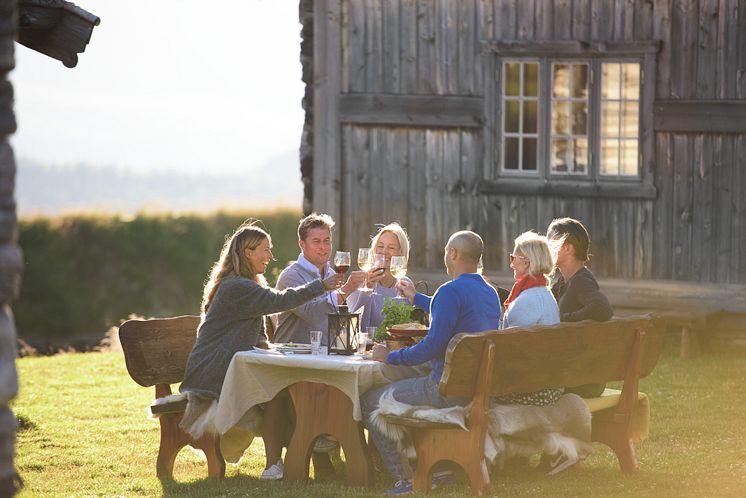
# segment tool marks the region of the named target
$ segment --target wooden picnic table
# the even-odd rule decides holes
[[[215,421],[216,427],[221,436],[228,433],[248,411],[260,404],[271,400],[284,389],[288,388],[295,407],[296,426],[286,454],[284,480],[289,481],[306,481],[309,476],[309,467],[314,441],[318,436],[329,435],[338,440],[345,454],[348,483],[352,485],[369,485],[372,480],[372,466],[363,431],[360,395],[370,389],[400,379],[427,374],[422,368],[388,365],[357,356],[290,354],[273,354],[257,351],[245,351],[235,355],[228,369],[219,400]]]

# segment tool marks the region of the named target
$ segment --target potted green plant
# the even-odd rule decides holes
[[[385,298],[382,313],[384,318],[382,322],[378,327],[374,339],[377,342],[385,342],[387,346],[390,350],[394,350],[414,344],[417,339],[410,337],[394,337],[389,333],[389,329],[396,325],[413,323],[412,314],[415,307],[399,299]]]

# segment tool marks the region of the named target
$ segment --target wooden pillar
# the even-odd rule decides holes
[[[301,26],[301,48],[302,80],[305,85],[304,95],[302,105],[305,115],[300,148],[300,159],[301,177],[304,187],[302,208],[305,216],[313,212],[313,177],[314,169],[313,165],[314,133],[313,129],[314,117],[314,83],[313,79],[314,71],[314,40],[313,17],[313,0],[299,0],[299,18]]]
[[[17,221],[14,196],[15,170],[15,160],[8,138],[16,130],[16,123],[13,111],[13,88],[7,76],[14,65],[14,41],[16,29],[15,9],[16,4],[15,0],[0,3],[0,496],[11,496],[18,486],[13,460],[15,451],[15,437],[17,422],[9,408],[9,402],[17,395],[18,381],[15,365],[16,349],[16,333],[12,313],[8,304],[17,297],[22,261],[21,251],[17,245]]]

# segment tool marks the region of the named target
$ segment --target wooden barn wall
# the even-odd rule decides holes
[[[746,190],[746,134],[655,130],[654,173],[658,199],[616,199],[494,194],[476,195],[475,185],[480,179],[489,178],[493,169],[484,151],[491,128],[420,127],[342,122],[339,129],[341,234],[346,247],[354,249],[367,241],[376,223],[398,220],[409,229],[413,241],[411,266],[441,266],[442,246],[452,230],[470,227],[480,232],[487,242],[486,267],[507,271],[506,257],[515,236],[528,229],[543,231],[554,216],[574,216],[586,221],[594,240],[592,269],[601,276],[672,279],[746,283],[746,252],[737,250],[746,240],[744,201]],[[655,101],[688,100],[746,100],[746,3],[742,0],[553,0],[342,0],[340,6],[340,22],[341,64],[338,81],[340,94],[381,94],[483,97],[487,56],[480,54],[480,40],[662,40],[656,62]]]

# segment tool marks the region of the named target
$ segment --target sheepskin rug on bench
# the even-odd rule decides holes
[[[506,460],[514,457],[547,454],[556,458],[563,457],[573,463],[585,459],[591,452],[591,412],[583,399],[574,394],[563,394],[555,404],[544,406],[490,404],[488,429],[485,439],[485,457],[501,469]],[[389,417],[396,416],[419,419],[431,422],[456,424],[466,430],[467,417],[471,406],[440,409],[426,406],[415,406],[397,401],[387,390],[381,397],[379,408],[371,413],[371,422],[388,437],[397,442],[401,451],[411,457],[415,455],[409,428],[392,422]]]

